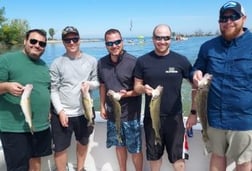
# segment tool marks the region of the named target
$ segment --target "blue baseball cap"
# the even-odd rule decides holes
[[[228,10],[232,10],[241,16],[245,16],[245,12],[244,9],[241,4],[235,1],[229,1],[223,5],[220,9],[220,14],[218,15],[223,16],[224,13]]]

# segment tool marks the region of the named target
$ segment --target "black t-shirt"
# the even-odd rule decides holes
[[[106,56],[102,58],[98,61],[98,76],[100,83],[104,84],[106,88],[106,92],[110,89],[115,91],[117,92],[124,89],[128,91],[133,89],[134,85],[134,77],[133,75],[136,62],[137,59],[133,56],[125,52],[119,57],[119,62],[115,64],[111,60],[109,55]],[[136,119],[140,119],[141,105],[141,96],[135,96],[137,97],[133,97],[121,98],[120,102],[122,109],[121,119],[124,121],[127,121]],[[114,121],[112,104],[108,97],[106,95],[106,103],[108,115],[108,119]]]
[[[143,83],[150,85],[153,89],[160,85],[164,87],[163,92],[161,99],[160,112],[160,116],[169,116],[173,115],[182,114],[181,88],[183,78],[189,79],[189,74],[192,68],[191,64],[186,57],[172,51],[168,55],[164,56],[160,56],[156,55],[154,51],[150,52],[138,58],[135,69],[134,76],[139,79],[143,80]],[[152,97],[146,95],[145,116],[150,116],[149,107],[149,103]]]

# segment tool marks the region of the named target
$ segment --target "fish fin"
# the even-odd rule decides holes
[[[162,145],[162,142],[160,137],[156,137],[155,140],[155,145],[160,144],[158,145]]]

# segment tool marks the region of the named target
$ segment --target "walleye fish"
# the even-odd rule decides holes
[[[95,115],[94,117],[93,104],[93,100],[90,95],[89,91],[89,87],[88,86],[82,85],[81,88],[82,96],[82,100],[84,111],[84,115],[85,117],[88,121],[88,126],[94,126],[95,122],[94,124],[94,119]]]
[[[121,106],[119,102],[121,98],[121,95],[112,90],[108,90],[107,95],[108,95],[110,100],[111,100],[113,107],[114,114],[115,118],[115,122],[117,134],[118,141],[121,143],[122,143],[121,132],[120,133],[121,125]]]
[[[31,84],[27,84],[26,86],[25,84],[24,90],[21,97],[20,105],[23,113],[25,117],[25,121],[26,121],[29,127],[32,134],[33,134],[32,116],[32,114],[30,100],[30,95],[32,91],[33,87],[33,85]]]
[[[163,87],[159,85],[152,91],[152,97],[149,105],[150,109],[150,113],[152,121],[152,127],[155,133],[155,145],[160,144],[161,146],[161,139],[159,129],[160,131],[160,110],[161,98],[163,90]]]
[[[208,93],[211,81],[212,75],[206,73],[200,82],[199,82],[196,96],[195,98],[196,102],[197,110],[201,125],[202,125],[202,139],[204,143],[205,147],[204,151],[205,155],[206,155],[211,152],[210,147],[209,138],[207,134],[208,121],[207,118],[207,103]]]

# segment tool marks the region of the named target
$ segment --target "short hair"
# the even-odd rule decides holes
[[[47,34],[44,30],[40,29],[32,29],[28,31],[27,31],[25,36],[27,41],[27,39],[28,39],[31,33],[36,32],[43,36],[43,38],[44,36],[46,40],[47,38],[46,39]]]
[[[106,40],[106,36],[110,34],[118,33],[122,39],[122,37],[120,31],[117,29],[112,28],[106,31],[104,36],[104,40]]]
[[[155,35],[156,30],[160,27],[167,27],[169,30],[171,34],[172,32],[171,27],[168,25],[164,24],[160,24],[158,25],[153,29],[153,33],[152,33],[154,37]]]

